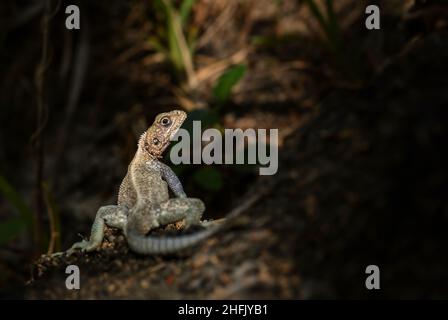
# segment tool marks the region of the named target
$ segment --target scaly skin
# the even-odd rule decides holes
[[[82,241],[74,244],[66,253],[70,254],[78,249],[89,252],[99,247],[103,239],[105,225],[122,229],[131,249],[139,254],[170,254],[192,246],[216,232],[219,227],[211,227],[195,234],[172,237],[160,237],[144,236],[150,231],[160,226],[185,220],[185,228],[195,224],[199,224],[205,207],[201,200],[187,197],[179,180],[171,168],[158,160],[170,143],[170,139],[174,136],[186,118],[185,112],[176,110],[166,113],[159,114],[150,128],[140,137],[137,151],[120,186],[117,205],[102,206],[98,211],[92,227],[89,241]],[[175,198],[169,198],[168,187],[173,191]]]

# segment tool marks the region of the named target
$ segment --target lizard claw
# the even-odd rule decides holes
[[[81,242],[78,242],[72,245],[73,246],[66,251],[67,256],[69,256],[71,255],[79,249],[82,252],[90,252],[94,250],[99,246],[86,240],[82,240]]]

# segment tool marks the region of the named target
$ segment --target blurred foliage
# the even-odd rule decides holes
[[[25,202],[21,197],[17,191],[12,187],[4,177],[0,175],[0,192],[5,199],[9,201],[16,209],[21,217],[16,218],[12,218],[0,224],[0,245],[4,244],[15,237],[19,234],[26,229],[32,230],[33,222],[33,215],[31,211]]]
[[[0,224],[0,245],[2,245],[8,242],[13,239],[25,230],[26,226],[26,224],[23,220],[22,218],[12,218],[8,220],[7,221]]]
[[[200,109],[194,110],[188,113],[188,117],[182,127],[188,131],[191,135],[193,131],[193,121],[201,121],[202,129],[209,127],[215,127],[219,124],[220,116],[217,109],[213,107],[209,109]]]
[[[335,13],[333,0],[324,0],[324,9],[320,9],[315,0],[306,0],[306,3],[310,9],[311,13],[318,22],[325,36],[325,41],[324,43],[333,57],[335,65],[334,66],[335,70],[343,80],[350,82],[353,84],[360,82],[360,72],[357,57],[356,48],[347,46],[347,43],[343,43],[343,39],[339,22]]]
[[[177,175],[185,175],[190,172],[193,176],[193,183],[202,189],[209,191],[219,191],[223,185],[223,180],[221,176],[221,172],[215,168],[208,166],[177,165],[172,168]],[[193,138],[193,121],[201,121],[201,131],[207,128],[213,127],[221,131],[223,130],[220,124],[220,117],[215,107],[211,109],[199,109],[191,111],[182,127],[189,132],[189,136]],[[167,152],[164,160],[169,161],[169,152]],[[172,148],[176,143],[176,142],[171,144]]]
[[[23,232],[27,231],[31,235],[36,236],[36,232],[43,233],[38,236],[44,239],[44,246],[49,245],[48,249],[52,252],[56,251],[60,249],[60,225],[58,211],[57,212],[54,199],[46,183],[44,183],[43,188],[45,192],[45,203],[48,210],[48,215],[50,223],[50,235],[43,232],[39,232],[39,228],[35,228],[36,224],[33,212],[20,195],[14,188],[4,177],[0,175],[0,193],[17,211],[19,213],[19,217],[15,217],[0,223],[0,245],[3,245],[16,237]],[[44,250],[44,248],[35,248],[40,250]]]
[[[306,2],[309,7],[311,12],[318,22],[325,34],[328,46],[333,53],[338,56],[341,55],[341,44],[340,29],[338,21],[336,17],[334,9],[332,0],[325,0],[325,12],[323,12],[317,5],[315,0],[306,0]]]
[[[185,176],[191,174],[193,178],[192,180],[194,184],[202,189],[213,192],[219,191],[224,187],[225,181],[221,170],[211,165],[192,166],[190,165],[174,165],[173,168],[174,172],[178,175]],[[216,106],[211,109],[203,109],[195,110],[189,113],[187,119],[182,127],[189,132],[189,136],[193,138],[193,121],[201,121],[201,135],[206,128],[214,128],[220,131],[224,147],[224,129],[220,122],[221,119],[218,108]],[[235,172],[237,172],[241,175],[246,175],[255,174],[259,166],[259,162],[258,155],[256,161],[258,164],[236,164],[236,152],[233,153],[233,165],[226,167]],[[244,158],[247,159],[248,155],[247,144],[244,150]],[[170,152],[168,151],[165,155],[165,161],[169,161],[170,157],[169,156]],[[175,142],[170,146],[172,147],[179,142]],[[192,146],[190,146],[190,150],[193,150]],[[190,139],[190,145],[192,142]]]
[[[193,178],[196,184],[205,190],[218,191],[222,188],[223,184],[223,179],[221,173],[216,169],[212,167],[203,167],[198,170],[194,173]]]
[[[194,1],[195,0],[182,0],[179,10],[174,7],[170,0],[156,0],[153,2],[156,15],[159,21],[156,34],[150,37],[149,41],[153,48],[164,56],[166,60],[170,62],[179,78],[184,74],[187,78],[188,82],[191,86],[195,86],[195,77],[193,65],[194,42],[196,38],[196,28],[186,28]],[[188,29],[187,36],[184,32]]]
[[[263,35],[254,35],[251,39],[251,43],[254,45],[259,47],[272,48],[278,47],[280,45],[286,45],[292,42],[296,42],[301,40],[301,39],[298,34],[294,33],[285,33],[285,34]]]
[[[217,81],[213,90],[214,96],[218,104],[223,104],[229,101],[231,94],[232,89],[244,76],[246,72],[246,65],[240,64],[230,68],[219,77]]]

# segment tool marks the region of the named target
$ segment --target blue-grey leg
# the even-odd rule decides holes
[[[172,169],[167,165],[163,163],[156,160],[154,160],[147,163],[150,167],[155,169],[159,171],[171,190],[172,190],[176,197],[181,198],[186,198],[187,196],[183,189],[183,187],[179,179]]]

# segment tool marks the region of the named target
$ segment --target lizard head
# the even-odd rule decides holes
[[[162,113],[156,116],[154,123],[149,127],[144,136],[144,141],[142,146],[147,153],[156,158],[160,158],[165,150],[169,145],[171,140],[177,132],[183,123],[186,118],[186,112],[178,110],[175,110],[170,112]]]

